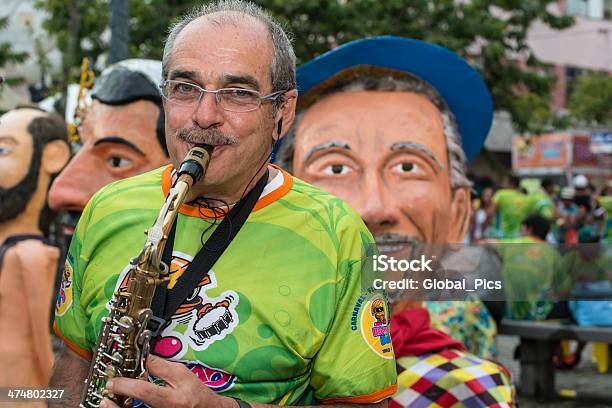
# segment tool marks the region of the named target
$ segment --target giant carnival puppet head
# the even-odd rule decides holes
[[[487,87],[477,72],[464,60],[454,53],[442,47],[416,40],[385,36],[355,41],[337,48],[299,67],[297,71],[299,98],[297,119],[278,152],[278,164],[292,171],[295,175],[336,195],[357,209],[375,237],[381,252],[394,252],[415,242],[440,243],[461,242],[468,228],[470,193],[470,184],[466,176],[465,160],[474,158],[482,146],[492,122],[493,106]]]
[[[65,166],[69,158],[68,134],[66,126],[62,118],[34,107],[20,107],[9,111],[0,118],[0,229],[4,235],[0,241],[11,235],[40,234],[39,222],[41,213],[45,206],[48,188],[52,177]]]
[[[169,162],[164,135],[164,116],[161,95],[158,88],[161,78],[161,61],[131,59],[122,61],[105,69],[96,81],[91,93],[92,102],[88,109],[79,130],[81,146],[66,168],[54,182],[49,195],[49,204],[55,211],[69,211],[73,216],[70,223],[76,223],[76,219],[94,193],[107,184],[157,168]]]

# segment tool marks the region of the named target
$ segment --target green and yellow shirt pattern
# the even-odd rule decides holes
[[[498,228],[502,234],[499,238],[514,238],[518,237],[523,220],[529,215],[530,207],[527,196],[520,192],[510,189],[502,189],[497,191],[493,198],[493,202],[497,204],[500,219]]]
[[[213,390],[248,401],[286,405],[347,402],[365,403],[377,401],[394,394],[396,387],[395,361],[388,331],[388,311],[384,294],[369,287],[363,277],[370,273],[373,239],[357,213],[336,197],[321,191],[281,170],[267,186],[240,232],[190,296],[178,309],[156,346],[155,353],[183,363]],[[108,185],[94,196],[84,211],[71,244],[56,309],[56,331],[73,350],[86,357],[91,357],[103,316],[108,315],[107,304],[116,288],[126,284],[129,259],[139,253],[145,241],[144,230],[152,225],[169,191],[173,170],[171,166]],[[211,222],[209,211],[184,204],[179,213],[169,288],[179,279],[214,228],[202,235]],[[385,309],[381,315],[381,298]]]

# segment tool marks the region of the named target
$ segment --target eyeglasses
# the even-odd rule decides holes
[[[242,113],[257,110],[262,102],[267,100],[276,101],[286,90],[278,91],[262,96],[258,91],[240,88],[223,88],[215,90],[207,90],[191,83],[174,80],[165,80],[160,87],[162,95],[169,102],[181,106],[193,106],[198,105],[205,93],[213,93],[218,106],[227,111]]]

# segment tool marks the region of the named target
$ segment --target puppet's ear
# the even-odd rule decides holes
[[[46,144],[43,150],[43,154],[41,162],[41,168],[49,174],[52,175],[59,173],[66,165],[70,158],[70,149],[68,144],[62,140],[54,140]]]
[[[451,209],[451,214],[452,218],[449,232],[448,241],[455,243],[462,242],[465,236],[468,232],[471,207],[470,202],[470,189],[461,187],[454,190],[453,193]]]

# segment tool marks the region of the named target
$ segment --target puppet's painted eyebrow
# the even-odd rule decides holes
[[[421,144],[409,141],[401,142],[395,143],[391,145],[390,150],[395,151],[400,151],[404,150],[411,151],[415,151],[423,153],[428,157],[438,166],[438,170],[442,171],[444,170],[444,166],[431,150],[425,146]]]
[[[146,155],[141,149],[131,142],[122,137],[114,136],[108,136],[110,137],[105,137],[98,140],[94,143],[94,147],[103,144],[119,144],[124,145],[131,149],[141,156],[146,157]]]
[[[0,141],[7,141],[16,144],[18,143],[17,139],[15,137],[8,135],[2,136],[4,135],[0,135]]]
[[[352,150],[347,142],[343,141],[335,140],[337,141],[332,141],[316,145],[309,151],[305,157],[304,161],[309,160],[311,156],[320,151],[329,149],[334,148],[338,148],[348,150]]]

